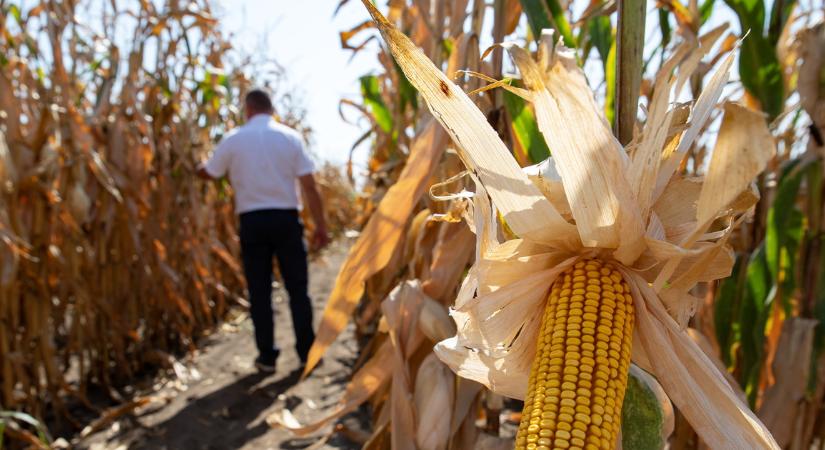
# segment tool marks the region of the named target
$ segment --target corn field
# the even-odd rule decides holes
[[[206,2],[169,2],[160,7],[154,2],[118,2],[46,1],[25,7],[5,0],[0,5],[0,236],[0,410],[18,412],[4,417],[3,435],[38,447],[41,438],[23,419],[33,417],[68,430],[84,426],[73,413],[102,413],[86,396],[90,391],[103,392],[117,402],[127,401],[123,388],[151,368],[167,368],[214,328],[232,307],[246,302],[229,185],[216,186],[195,180],[194,170],[222,133],[239,121],[238,100],[253,83],[236,62],[239,57],[221,34]],[[330,204],[332,228],[340,228],[353,220],[347,183],[335,168],[324,167],[318,181]],[[309,134],[300,109],[277,104],[282,120]],[[127,35],[127,47],[116,45]]]
[[[360,77],[360,97],[342,99],[339,109],[369,125],[357,143],[369,142],[368,176],[353,205],[353,161],[343,172],[328,165],[318,174],[333,229],[360,228],[326,305],[305,373],[309,372],[348,325],[355,328],[360,354],[339,404],[323,417],[295,417],[288,408],[269,417],[269,425],[320,439],[343,429],[337,419],[359,409],[368,413],[372,427],[357,444],[364,449],[614,448],[636,449],[767,448],[825,450],[825,114],[825,5],[817,1],[744,1],[391,0],[383,2],[341,0],[337,8],[363,8],[364,22],[340,33],[343,51],[374,52],[382,71]],[[0,0],[0,186],[0,371],[4,433],[13,440],[39,447],[49,432],[26,419],[72,424],[72,403],[95,409],[85,394],[101,387],[123,402],[117,389],[150,368],[164,367],[214,329],[230,308],[245,303],[229,187],[192,181],[191,173],[221,134],[240,120],[236,100],[257,81],[228,63],[234,50],[219,32],[206,2],[104,6],[102,27],[81,22],[83,2],[43,2],[29,9]],[[131,48],[114,46],[114,28],[129,24]],[[303,128],[303,115],[288,108],[279,111],[286,123]]]

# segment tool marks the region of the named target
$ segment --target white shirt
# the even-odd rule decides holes
[[[252,117],[245,125],[228,133],[221,141],[203,168],[214,178],[222,177],[228,172],[229,179],[235,193],[236,214],[263,209],[299,209],[300,205],[297,178],[314,172],[314,165],[306,153],[301,135],[291,128],[277,122],[266,114],[259,114]]]

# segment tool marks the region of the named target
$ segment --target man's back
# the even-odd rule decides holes
[[[243,126],[229,133],[220,143],[205,168],[213,177],[220,177],[228,172],[230,181],[235,192],[236,210],[238,214],[251,211],[269,209],[297,209],[300,205],[296,181],[298,177],[312,173],[314,169],[313,164],[305,152],[301,136],[294,130],[277,122],[266,114],[259,114],[254,116]]]

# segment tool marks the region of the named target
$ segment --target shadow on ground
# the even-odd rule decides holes
[[[295,370],[281,378],[274,376],[267,379],[267,374],[253,373],[245,376],[203,397],[191,399],[187,406],[170,418],[158,424],[149,430],[149,438],[136,443],[132,448],[139,449],[200,449],[205,450],[235,448],[240,448],[266,433],[270,429],[261,414],[272,406],[274,400],[300,379],[301,370]],[[216,429],[221,430],[220,434],[216,433]]]
[[[297,438],[286,430],[273,428],[266,423],[266,416],[287,407],[304,423],[323,418],[333,409],[343,394],[358,354],[358,349],[351,327],[347,328],[337,341],[328,349],[324,359],[324,365],[300,382],[300,363],[294,351],[294,337],[285,292],[279,288],[272,295],[276,311],[276,340],[282,349],[276,374],[263,374],[256,372],[252,364],[256,355],[251,322],[245,315],[222,326],[210,337],[209,342],[186,361],[190,376],[182,380],[168,377],[157,379],[145,389],[138,389],[135,395],[151,399],[150,404],[123,416],[95,433],[71,442],[74,448],[94,450],[161,449],[210,450],[219,449],[303,449],[314,445],[323,433],[305,438]],[[348,251],[349,243],[338,242],[329,249],[321,259],[311,262],[310,292],[312,296],[316,322],[320,319],[323,309],[338,270]],[[361,447],[340,434],[336,434],[320,448],[329,449],[355,449]],[[369,430],[369,415],[360,411],[344,418],[354,429]]]

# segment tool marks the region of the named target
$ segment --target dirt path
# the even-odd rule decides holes
[[[266,416],[288,406],[301,421],[320,416],[340,398],[357,355],[357,351],[351,329],[347,329],[340,339],[329,349],[321,366],[306,380],[298,384],[299,362],[293,348],[294,340],[285,290],[278,288],[274,294],[276,309],[276,340],[282,351],[276,373],[268,376],[257,373],[252,364],[255,354],[251,320],[243,311],[209,338],[208,343],[183,367],[179,366],[177,378],[158,380],[151,391],[140,393],[153,400],[132,415],[122,417],[105,428],[76,443],[76,447],[93,450],[110,449],[297,449],[313,445],[317,438],[297,439],[284,430],[273,429],[266,424]],[[349,246],[347,242],[336,242],[310,266],[310,289],[315,309],[316,326],[338,270]],[[320,448],[361,448],[337,434]],[[358,427],[358,416],[346,418]]]

